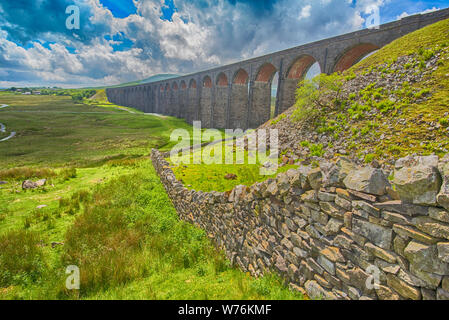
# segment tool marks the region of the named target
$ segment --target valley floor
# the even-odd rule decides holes
[[[168,150],[175,144],[168,139],[173,128],[193,129],[181,120],[127,112],[107,103],[86,102],[86,104],[75,104],[69,97],[8,95],[0,94],[0,105],[9,104],[0,111],[0,122],[6,126],[6,136],[12,131],[18,132],[14,138],[0,143],[0,289],[0,299],[302,299],[301,295],[286,288],[278,277],[271,274],[257,280],[230,266],[223,253],[215,249],[203,231],[179,220],[175,211],[148,158],[151,148]],[[65,285],[67,276],[65,272],[68,265],[77,265],[80,271],[80,290],[68,290]],[[23,191],[21,183],[25,180],[47,179],[43,187]]]

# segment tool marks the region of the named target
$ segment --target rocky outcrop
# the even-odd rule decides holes
[[[152,162],[182,220],[191,222],[203,229],[219,248],[223,249],[233,264],[257,277],[268,271],[276,272],[286,279],[290,287],[305,292],[312,298],[319,297],[326,299],[427,299],[449,299],[449,212],[437,201],[432,201],[445,190],[436,190],[434,182],[445,175],[437,158],[400,159],[396,165],[392,186],[382,169],[369,167],[361,168],[344,159],[333,162],[321,162],[319,168],[304,166],[280,174],[275,178],[249,186],[238,186],[228,192],[203,192],[186,189],[176,177],[162,154],[153,149]],[[406,179],[396,176],[398,171],[418,167],[432,176],[417,174],[404,175]]]

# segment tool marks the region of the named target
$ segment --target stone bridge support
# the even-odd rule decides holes
[[[215,128],[223,129],[227,128],[228,111],[229,99],[228,100],[229,94],[229,85],[228,78],[225,73],[221,73],[217,78],[215,89],[215,96],[214,98],[215,102],[213,110],[214,110],[213,115],[213,124]]]
[[[213,87],[211,78],[207,75],[202,82],[200,104],[200,118],[199,118],[202,123],[202,127],[207,128],[212,127],[212,112],[213,96],[212,91],[213,93]]]

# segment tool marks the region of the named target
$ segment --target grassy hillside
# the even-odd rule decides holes
[[[436,153],[440,156],[448,152],[449,146],[448,126],[449,120],[449,20],[445,20],[417,31],[397,40],[386,46],[341,75],[317,78],[314,83],[321,85],[321,90],[308,90],[312,83],[306,81],[298,88],[296,105],[274,121],[266,125],[281,129],[284,151],[288,151],[289,156],[307,157],[313,155],[308,145],[321,143],[322,155],[330,159],[342,153],[356,159],[369,162],[375,159],[390,163],[396,158],[415,153],[424,154]],[[333,86],[325,85],[331,79]],[[299,141],[294,144],[289,141]]]

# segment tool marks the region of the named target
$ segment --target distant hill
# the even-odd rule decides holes
[[[99,89],[114,88],[128,86],[137,85],[154,82],[161,81],[178,77],[181,75],[173,74],[157,74],[145,79],[141,80],[134,81],[111,86],[107,86],[95,87],[83,88],[86,89]]]
[[[181,76],[177,74],[159,74],[150,77],[146,79],[141,80],[140,83],[141,84],[146,83],[150,83],[154,82],[161,81],[174,78]]]

